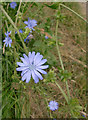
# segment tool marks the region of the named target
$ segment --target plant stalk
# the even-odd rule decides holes
[[[19,12],[20,12],[21,4],[22,1],[20,0],[19,8],[18,9],[16,18],[15,25],[17,25],[17,21]]]
[[[56,84],[58,88],[59,88],[63,95],[67,103],[68,103],[68,97],[67,96],[59,84],[55,81]]]
[[[61,64],[62,69],[64,71],[64,65],[63,65],[63,62],[61,57],[60,50],[59,50],[58,39],[57,39],[57,32],[58,32],[58,19],[56,20],[56,33],[55,33],[55,37],[56,37],[56,48],[57,48],[58,56],[59,56],[60,64]],[[67,88],[67,93],[68,93],[68,96],[70,100],[70,92],[69,92],[69,87],[68,87],[68,84],[66,80],[66,88]],[[65,96],[66,97],[66,96]],[[65,98],[66,99],[66,98]],[[67,100],[66,101],[67,101]]]
[[[76,15],[80,18],[87,23],[88,23],[88,21],[85,19],[83,17],[73,10],[65,5],[60,3],[60,7],[61,6],[67,9]]]

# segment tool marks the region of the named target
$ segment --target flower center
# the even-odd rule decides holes
[[[34,70],[35,68],[35,67],[32,63],[32,66],[30,63],[29,68],[30,70]]]
[[[14,4],[11,5],[14,6]]]

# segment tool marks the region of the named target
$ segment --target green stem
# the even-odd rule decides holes
[[[67,80],[66,81],[66,86],[68,95],[69,101],[71,99],[70,94],[69,88]]]
[[[8,31],[8,27],[7,20],[5,20],[6,26]]]
[[[69,106],[70,94],[68,84],[67,79],[66,82],[66,87],[68,95],[69,96],[67,96],[59,84],[55,81],[56,84],[62,93],[64,97],[68,104]],[[63,71],[64,71],[64,67],[61,56],[58,44],[57,36],[58,26],[58,20],[57,18],[56,25],[56,34],[55,32],[56,40],[56,46],[58,53],[59,58],[61,65]],[[78,117],[75,117],[75,116],[72,110],[70,108],[71,114],[74,118],[76,118]]]
[[[28,51],[25,44],[24,45],[24,41],[23,41],[19,31],[17,27],[16,27],[14,23],[10,17],[4,9],[2,5],[1,4],[0,8],[5,15],[13,26],[17,32],[22,43],[26,53],[28,53]]]
[[[61,65],[63,71],[64,69],[64,68],[61,56],[58,44],[57,36],[58,26],[58,20],[57,18],[56,25],[56,31],[55,35],[56,39],[56,46],[59,58]]]
[[[60,4],[61,6],[67,9],[72,12],[80,18],[87,23],[88,23],[88,21],[86,20],[80,15],[76,12],[70,8],[64,5],[65,4]]]
[[[63,71],[64,71],[64,67],[61,56],[58,44],[57,36],[58,26],[58,20],[57,18],[56,25],[56,34],[55,32],[56,40],[56,46],[58,53],[59,58],[61,65]],[[66,80],[66,86],[69,99],[70,99],[70,94],[68,84]]]
[[[68,104],[68,97],[67,96],[59,84],[55,81],[55,82],[57,86],[60,90],[62,93],[64,97]]]
[[[18,9],[16,18],[15,25],[17,24],[18,15],[20,11],[21,6],[21,2],[23,1],[20,0],[19,8]]]
[[[50,110],[50,118],[53,118],[51,112]]]
[[[6,51],[6,65],[7,77],[7,81],[8,79],[8,56]]]

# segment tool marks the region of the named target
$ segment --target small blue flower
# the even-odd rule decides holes
[[[34,30],[33,26],[34,28],[37,24],[37,21],[36,20],[32,20],[28,18],[28,21],[24,21],[24,22],[27,26],[24,28],[28,28],[27,27],[31,30]]]
[[[26,42],[27,40],[27,44],[32,37],[33,39],[33,35],[29,33],[29,34],[25,40],[24,38],[24,42]]]
[[[45,36],[45,39],[48,39],[48,36]]]
[[[22,33],[23,33],[22,29],[19,29],[19,32]]]
[[[9,36],[11,34],[11,30],[10,32],[6,31],[8,32],[4,34],[7,36]]]
[[[15,34],[17,34],[17,31],[15,31]]]
[[[27,84],[30,80],[32,75],[32,79],[33,78],[35,83],[38,83],[40,78],[41,81],[43,78],[40,73],[45,74],[46,74],[48,73],[41,69],[45,69],[49,67],[48,65],[43,65],[47,60],[46,59],[42,59],[43,57],[44,56],[40,55],[39,51],[36,55],[34,51],[33,50],[32,54],[30,51],[28,56],[24,55],[26,54],[23,54],[24,58],[22,57],[19,58],[21,59],[23,63],[19,62],[17,62],[17,65],[21,66],[15,69],[18,71],[22,71],[21,76],[22,76],[22,80],[23,82],[26,78],[26,82]]]
[[[15,9],[16,5],[17,6],[16,2],[11,2],[10,5],[11,8]]]
[[[50,110],[54,111],[58,109],[58,103],[54,101],[50,101],[48,106],[50,107]]]
[[[6,34],[5,32],[6,38],[5,36],[5,40],[2,41],[5,42],[6,47],[8,47],[8,44],[10,48],[11,46],[12,41],[11,38],[8,36],[11,34],[11,30],[9,33],[8,30]]]
[[[21,29],[18,30],[20,31],[18,32],[23,33],[23,30]],[[17,31],[15,31],[15,34],[17,34]]]
[[[81,116],[85,117],[87,116],[83,115]]]

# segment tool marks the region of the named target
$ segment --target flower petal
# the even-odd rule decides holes
[[[24,21],[24,23],[28,25],[28,21]]]
[[[35,69],[37,70],[41,73],[43,74],[47,74],[47,72],[41,69],[37,68]]]
[[[31,54],[31,53],[30,51],[28,55],[28,56],[30,60]]]
[[[34,63],[36,66],[37,60],[40,56],[40,53],[39,52],[35,55],[34,59]]]
[[[34,80],[35,83],[38,83],[39,81],[38,77],[35,75],[34,71],[32,71],[32,76]]]
[[[27,60],[21,57],[20,58],[26,66],[27,65],[28,65],[27,61],[25,61]]]
[[[29,59],[26,54],[23,54],[24,57],[27,62],[28,63],[29,63]]]
[[[29,67],[25,67],[24,66],[16,68],[17,71],[22,71],[27,69]]]
[[[24,81],[27,77],[27,73],[28,73],[28,72],[23,75],[21,80]]]
[[[37,76],[38,77],[39,77],[41,81],[43,78],[40,73],[35,70],[34,71],[34,72]]]
[[[37,66],[44,64],[47,60],[48,59],[44,59],[40,61]]]
[[[32,52],[31,56],[29,60],[30,60],[30,64],[32,64],[33,61],[35,56],[35,52]]]
[[[38,68],[43,69],[45,69],[49,67],[49,65],[45,65],[43,66],[38,66]]]
[[[32,74],[30,70],[27,74],[26,84],[27,83],[29,82],[31,78],[31,74]]]
[[[21,66],[25,66],[23,63],[19,62],[17,62],[17,65]]]
[[[43,57],[42,55],[38,55],[36,58],[35,65],[36,65],[40,62]]]
[[[27,70],[23,70],[21,73],[21,77],[22,76],[30,69],[25,69]]]

